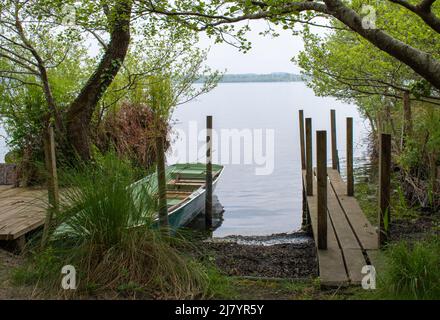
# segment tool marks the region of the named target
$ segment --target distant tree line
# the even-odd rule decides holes
[[[232,83],[255,82],[296,82],[303,81],[303,76],[295,74],[279,72],[278,73],[262,74],[247,73],[245,74],[224,74],[219,82],[226,83]],[[202,76],[196,83],[203,83],[207,80]]]

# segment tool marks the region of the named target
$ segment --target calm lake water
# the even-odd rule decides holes
[[[214,236],[241,235],[265,235],[276,233],[297,231],[301,226],[302,204],[301,171],[298,120],[298,110],[303,108],[305,117],[311,117],[314,130],[330,130],[330,109],[336,109],[338,150],[343,174],[345,166],[345,117],[354,117],[354,135],[355,161],[359,166],[365,158],[366,146],[364,142],[368,128],[367,124],[360,116],[355,106],[342,103],[330,98],[319,98],[303,83],[255,83],[221,84],[211,92],[190,103],[179,106],[175,111],[173,116],[176,140],[173,145],[173,153],[168,156],[169,163],[204,161],[205,124],[207,115],[212,115],[214,125],[213,152],[214,162],[225,164],[225,170],[215,192],[225,210],[221,227],[216,230]],[[235,134],[242,137],[241,146],[238,150],[226,144],[228,135],[234,132],[227,129],[236,129]],[[239,151],[239,161],[232,159]],[[330,152],[330,136],[328,136],[328,148]],[[262,150],[256,150],[262,143]],[[270,146],[273,140],[273,153]]]
[[[345,117],[354,117],[355,165],[362,166],[365,161],[366,144],[364,143],[368,129],[367,123],[359,116],[355,106],[342,103],[330,98],[318,98],[304,83],[296,83],[251,83],[221,84],[211,92],[176,109],[173,116],[175,133],[172,151],[168,156],[168,163],[204,161],[205,122],[207,114],[213,116],[214,130],[218,137],[214,137],[214,162],[225,164],[225,169],[215,193],[225,210],[221,227],[215,231],[215,236],[239,235],[268,235],[274,233],[290,232],[298,230],[301,226],[302,202],[301,176],[298,119],[298,110],[303,108],[305,117],[313,117],[313,130],[330,130],[330,109],[336,109],[338,147],[343,175],[345,166]],[[4,161],[6,150],[3,130],[0,127],[0,162]],[[234,137],[242,135],[238,150],[226,143],[229,133]],[[330,136],[327,147],[330,151]],[[330,162],[330,152],[328,156]]]

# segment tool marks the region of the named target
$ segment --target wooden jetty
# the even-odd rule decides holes
[[[327,139],[325,131],[316,131],[317,168],[312,166],[312,138],[311,119],[306,117],[305,136],[306,141],[301,143],[301,153],[305,155],[306,168],[302,170],[304,197],[304,206],[305,216],[302,220],[307,222],[311,228],[317,248],[317,254],[319,262],[320,283],[324,286],[338,286],[359,285],[365,275],[361,270],[367,265],[374,265],[379,243],[378,233],[365,216],[354,196],[353,183],[353,134],[352,129],[353,122],[351,118],[347,118],[347,182],[343,181],[339,172],[339,159],[336,147],[335,130],[335,113],[333,109],[331,113],[332,126],[331,151],[333,158],[331,167],[327,167]],[[301,111],[300,119],[304,116]]]
[[[378,237],[375,229],[366,218],[354,197],[350,197],[346,195],[346,184],[341,178],[339,172],[331,168],[327,168],[328,179],[327,184],[327,249],[321,249],[317,248],[319,263],[319,269],[321,284],[325,286],[344,286],[350,284],[360,284],[363,276],[362,271],[363,266],[372,264],[374,259],[374,251],[378,249]],[[316,244],[318,242],[318,224],[317,191],[316,174],[314,174],[313,195],[307,195],[307,206],[310,221]],[[306,171],[303,169],[303,181],[306,182]]]
[[[47,190],[40,188],[16,188],[10,185],[0,185],[0,241],[16,241],[19,246],[24,244],[26,234],[42,226],[45,222],[47,203]]]

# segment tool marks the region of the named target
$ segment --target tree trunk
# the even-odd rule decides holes
[[[392,133],[393,136],[396,136],[396,130],[394,122],[392,115],[392,111],[391,106],[392,108],[392,103],[391,101],[387,101],[385,105],[385,120],[387,124],[387,130]]]
[[[90,159],[90,144],[89,137],[91,120],[97,104],[106,90],[108,88],[119,71],[127,53],[130,41],[130,19],[132,4],[132,0],[118,1],[111,13],[109,15],[109,20],[115,19],[111,26],[111,32],[110,42],[106,49],[106,51],[97,68],[81,91],[76,99],[71,104],[66,114],[67,136],[75,152],[84,160]]]
[[[47,176],[48,199],[49,205],[47,210],[43,233],[41,245],[44,249],[47,243],[54,216],[58,214],[59,208],[59,191],[57,171],[55,148],[55,144],[54,131],[52,125],[48,125],[50,126],[44,130],[44,150],[46,166]]]
[[[402,127],[401,146],[402,151],[405,148],[406,138],[412,134],[412,115],[410,101],[410,97],[409,92],[404,92],[403,99],[403,122]]]
[[[367,118],[371,127],[373,134],[376,135],[377,131],[377,130],[376,126],[375,121],[371,116],[369,112],[365,112],[365,115]]]
[[[440,191],[440,166],[437,166],[435,175],[433,188],[434,192],[434,196],[437,196],[437,192],[438,194]]]

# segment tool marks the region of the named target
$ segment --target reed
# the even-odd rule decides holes
[[[412,243],[403,241],[388,247],[386,253],[386,261],[385,268],[381,277],[379,274],[379,288],[378,295],[384,298],[401,299],[440,299],[440,274],[438,268],[440,264],[440,236],[433,236],[428,239]]]

